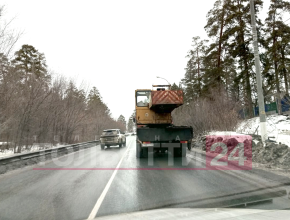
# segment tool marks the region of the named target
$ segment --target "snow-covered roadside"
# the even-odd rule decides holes
[[[55,146],[54,146],[51,144],[35,144],[29,149],[31,150],[26,149],[28,150],[22,150],[21,153],[27,153],[41,150],[46,149],[55,148],[64,146],[65,145],[58,144]],[[6,150],[0,151],[0,158],[8,157],[9,156],[13,156],[14,152],[14,150],[12,149],[8,149],[10,150],[4,149]]]
[[[272,115],[267,117],[267,128],[268,136],[271,138],[269,139],[278,142],[276,143],[281,143],[286,145],[290,147],[290,117],[288,116],[276,115]],[[256,134],[260,135],[259,122],[259,116],[254,118],[242,121],[238,126],[236,130],[237,131],[213,131],[208,134],[211,135],[229,135],[234,137],[232,138],[238,138],[239,135],[252,134]]]
[[[267,128],[268,136],[271,137],[270,139],[279,143],[285,144],[289,146],[290,148],[290,118],[289,116],[277,115],[271,115],[267,117]],[[256,118],[249,119],[244,121],[239,124],[237,130],[236,128],[236,133],[241,134],[256,134],[260,135],[259,122],[259,117],[254,117]]]
[[[213,131],[208,133],[210,134],[208,135],[222,135],[233,136],[233,138],[239,137],[239,135],[244,135],[244,134],[232,131]]]
[[[199,149],[204,152],[206,151],[206,143],[207,135],[215,135],[222,138],[222,142],[229,141],[229,144],[236,142],[244,142],[243,140],[245,139],[244,135],[250,135],[253,137],[252,148],[251,152],[252,156],[253,167],[267,169],[267,170],[271,169],[276,172],[278,169],[282,172],[288,171],[290,167],[290,117],[277,115],[274,115],[267,117],[267,125],[268,137],[274,137],[269,139],[277,142],[266,142],[264,146],[261,141],[259,126],[259,118],[254,118],[247,120],[242,121],[238,126],[237,131],[213,131],[206,135],[197,136],[193,141],[193,146],[195,149]],[[231,136],[229,137],[222,137],[224,136]],[[289,173],[286,175],[290,175]]]
[[[10,156],[14,154],[14,151],[12,150],[6,150],[6,149],[2,152],[1,150],[0,154],[0,158],[6,157]]]
[[[289,116],[277,115],[272,115],[267,117],[267,129],[268,133],[275,131],[279,132],[277,133],[290,132],[290,118]],[[260,127],[259,126],[259,117],[257,117],[243,121],[238,125],[237,132],[245,133],[249,133],[260,132],[260,130],[256,128]]]

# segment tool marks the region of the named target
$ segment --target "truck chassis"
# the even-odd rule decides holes
[[[148,152],[158,152],[162,153],[169,152],[175,157],[185,157],[187,149],[191,150],[191,140],[193,135],[193,131],[192,127],[182,126],[178,126],[168,125],[164,126],[146,126],[137,128],[136,151],[136,158],[144,158],[148,157]]]

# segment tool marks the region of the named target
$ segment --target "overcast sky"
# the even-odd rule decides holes
[[[128,119],[134,109],[134,89],[150,89],[153,84],[163,84],[167,81],[155,78],[158,76],[166,78],[169,82],[178,84],[184,75],[187,61],[186,56],[191,47],[191,39],[195,36],[206,38],[204,27],[206,23],[206,14],[213,6],[215,0],[84,0],[80,1],[66,0],[4,0],[1,4],[6,6],[6,19],[16,16],[13,27],[25,31],[15,48],[17,50],[24,44],[32,45],[41,52],[45,54],[49,68],[55,72],[74,79],[79,83],[85,81],[90,87],[96,86],[100,92],[104,101],[110,109],[114,118],[122,114]],[[265,8],[268,8],[269,0],[265,0]]]

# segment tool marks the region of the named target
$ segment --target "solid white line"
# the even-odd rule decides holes
[[[105,187],[102,193],[98,199],[88,218],[89,219],[95,219],[95,218],[102,203],[112,183],[114,178],[116,175],[124,157],[126,154],[129,148],[128,146],[127,149],[122,157],[113,173]]]

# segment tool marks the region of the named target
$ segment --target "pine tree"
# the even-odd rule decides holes
[[[93,87],[90,91],[88,95],[87,102],[88,110],[91,110],[96,111],[97,109],[100,110],[105,114],[106,113],[109,117],[109,110],[106,104],[104,104],[102,100],[102,96],[100,95],[99,90],[95,87]]]
[[[171,90],[179,90],[180,89],[175,83],[171,86]]]
[[[107,126],[114,120],[111,117],[109,108],[107,106],[103,101],[102,97],[99,91],[96,87],[93,87],[90,91],[88,95],[87,102],[87,116],[88,114],[87,121],[88,125],[89,124],[91,131],[91,133],[95,133],[93,134],[98,135],[105,129],[110,127]]]
[[[206,47],[207,40],[201,40],[200,37],[193,37],[193,43],[192,47],[193,47],[188,53],[187,57],[189,58],[186,69],[185,68],[186,72],[184,78],[182,79],[182,83],[185,87],[184,91],[185,93],[185,101],[188,102],[193,100],[201,96],[202,91],[203,83],[202,84],[205,68],[203,64],[203,60],[205,55]]]
[[[15,57],[13,61],[12,62],[17,70],[22,73],[22,77],[23,77],[25,83],[30,82],[35,80],[42,81],[48,84],[50,80],[50,76],[47,71],[47,67],[45,58],[44,54],[38,52],[33,46],[29,45],[23,45],[21,49],[20,50],[15,52]]]
[[[207,23],[205,29],[209,37],[213,39],[213,42],[208,49],[207,54],[207,64],[214,63],[211,67],[206,76],[213,79],[211,85],[216,84],[222,84],[223,69],[222,60],[222,55],[225,48],[225,44],[227,43],[228,37],[229,22],[227,22],[228,11],[227,8],[229,3],[230,5],[230,0],[217,0],[214,5],[213,9],[210,10],[207,15]]]
[[[290,54],[290,26],[282,23],[280,29],[282,33],[281,36],[281,47],[280,45],[281,56],[279,69],[284,79],[285,88],[285,92],[288,96],[289,94],[289,78],[290,60],[289,56]]]
[[[243,101],[247,109],[249,116],[253,116],[253,105],[252,96],[254,84],[250,83],[255,81],[255,77],[252,68],[254,64],[254,57],[252,49],[251,51],[252,43],[251,25],[250,6],[250,2],[247,0],[230,0],[230,4],[228,4],[228,15],[225,22],[230,25],[228,32],[229,40],[229,51],[232,57],[238,60],[237,61],[239,71],[235,79],[236,82],[241,83],[244,98]],[[255,0],[255,9],[257,15],[262,4],[262,0]],[[258,27],[262,26],[261,25],[261,21],[256,17],[256,22]]]
[[[124,116],[122,115],[120,115],[117,121],[120,125],[122,127],[120,129],[123,131],[127,130],[126,129],[126,120]]]
[[[288,89],[287,62],[287,57],[288,53],[287,48],[290,41],[289,32],[289,26],[283,22],[283,13],[290,12],[290,4],[288,1],[280,0],[271,0],[271,2],[268,13],[268,17],[266,19],[266,26],[265,33],[268,33],[265,41],[267,45],[268,53],[270,65],[275,68],[269,68],[269,71],[273,70],[274,74],[275,88],[277,95],[279,105],[278,106],[278,110],[281,115],[281,107],[280,103],[281,97],[281,83],[280,78],[284,78],[285,88],[287,95],[289,93]]]
[[[134,130],[134,126],[133,117],[131,116],[128,121],[127,126],[127,131],[129,132],[133,132]]]

